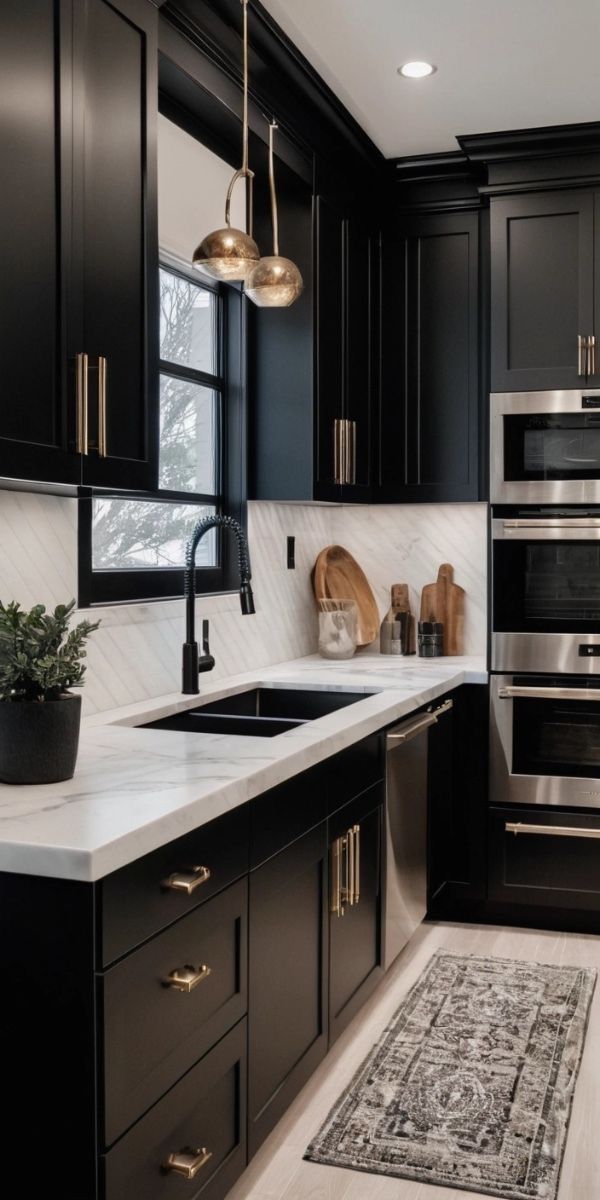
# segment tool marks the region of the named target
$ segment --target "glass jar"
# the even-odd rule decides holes
[[[357,606],[355,600],[319,599],[319,614],[318,651],[321,656],[331,659],[349,659],[354,655],[357,645],[357,635],[358,617]]]

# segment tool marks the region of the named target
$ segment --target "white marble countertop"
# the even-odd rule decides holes
[[[484,658],[464,657],[429,660],[385,657],[371,653],[360,653],[350,661],[334,662],[313,656],[211,684],[201,677],[201,695],[187,698],[178,693],[84,719],[75,778],[59,784],[12,786],[0,784],[0,870],[92,882],[271,788],[465,682],[486,683],[487,675]],[[271,738],[140,729],[133,726],[257,685],[364,691],[366,699]]]

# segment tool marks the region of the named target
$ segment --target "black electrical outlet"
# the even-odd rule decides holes
[[[295,561],[295,536],[287,536],[287,565],[288,569],[295,569],[296,564]]]

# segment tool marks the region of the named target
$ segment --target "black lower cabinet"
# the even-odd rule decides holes
[[[381,785],[376,785],[337,812],[329,821],[330,874],[329,1043],[334,1042],[376,986],[383,974],[382,957],[381,903],[383,791]]]
[[[489,875],[489,900],[493,903],[527,906],[529,914],[535,907],[584,911],[588,914],[600,914],[600,813],[534,808],[494,808],[490,809]],[[600,916],[596,916],[595,925],[600,928]]]
[[[244,1168],[246,1161],[246,1021],[242,1020],[105,1155],[102,1161],[105,1200],[127,1200],[136,1196],[148,1200],[160,1200],[184,1194],[192,1200],[222,1200]]]
[[[433,918],[452,918],[467,915],[484,901],[486,893],[486,823],[488,788],[488,688],[478,684],[462,686],[450,695],[454,705],[429,731],[428,786],[429,799],[428,866],[428,915]]]
[[[327,1052],[327,825],[324,821],[251,873],[249,897],[249,1084],[248,1143],[250,1156],[254,1153]]]

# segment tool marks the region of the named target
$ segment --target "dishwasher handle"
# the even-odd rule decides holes
[[[415,719],[404,722],[396,727],[386,734],[386,752],[390,752],[399,746],[404,744],[437,723],[440,716],[452,709],[453,701],[447,700],[435,710],[426,713]]]

